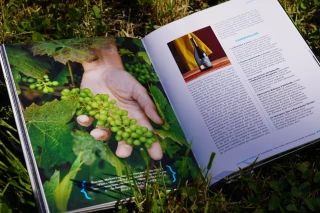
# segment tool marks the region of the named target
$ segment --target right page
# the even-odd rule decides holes
[[[143,42],[153,63],[162,84],[189,141],[193,141],[192,148],[196,158],[201,167],[205,167],[212,152],[217,154],[211,171],[213,175],[212,183],[216,182],[227,176],[252,163],[256,160],[260,161],[309,142],[320,137],[320,83],[320,69],[319,64],[309,48],[277,0],[238,0],[225,3],[189,16],[165,26],[145,37]]]

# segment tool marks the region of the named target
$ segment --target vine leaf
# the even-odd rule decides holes
[[[161,127],[163,128],[161,129],[157,129],[153,131],[156,133],[163,139],[168,137],[172,139],[176,142],[181,145],[188,145],[188,143],[185,137],[180,125],[178,121],[171,105],[170,105],[165,97],[159,89],[155,86],[150,86],[150,89],[151,95],[154,101],[157,108],[158,112],[162,119],[163,119],[164,123]]]
[[[32,43],[31,47],[31,51],[32,51],[34,55],[47,55],[54,58],[55,60],[65,64],[70,61],[81,63],[85,61],[90,62],[97,60],[98,56],[95,54],[94,49],[109,48],[109,42],[114,39],[108,38],[94,38],[96,39],[88,38],[82,38],[80,39],[74,39],[58,40],[52,41],[38,42]]]
[[[86,165],[92,165],[99,155],[101,159],[102,159],[111,164],[116,170],[116,172],[118,176],[122,176],[122,172],[124,168],[124,166],[122,162],[114,154],[110,149],[109,147],[104,145],[103,141],[100,141],[93,138],[90,134],[86,132],[76,131],[73,135],[73,141],[74,145],[73,148],[73,152],[77,155],[81,152],[83,152],[82,160],[84,160]]]
[[[52,80],[59,82],[59,86],[61,86],[65,84],[68,84],[69,83],[68,78],[68,76],[70,76],[69,70],[67,66],[64,66],[57,76]]]
[[[18,96],[21,92],[21,90],[19,84],[21,77],[21,75],[20,75],[18,70],[16,68],[12,67],[12,74],[14,81],[15,86]]]
[[[174,166],[177,170],[178,174],[179,174],[183,177],[189,177],[189,172],[194,180],[198,175],[199,173],[199,167],[192,158],[188,157],[184,158],[186,159],[176,161],[174,164]]]
[[[43,186],[47,201],[50,211],[51,212],[57,212],[55,206],[54,193],[58,186],[60,181],[60,171],[56,170],[55,170],[54,174],[51,176],[50,180],[45,182],[43,185]]]
[[[61,101],[55,100],[45,104],[42,106],[38,106],[33,104],[24,111],[25,119],[28,131],[37,162],[39,167],[46,169],[67,162],[71,162],[75,159],[72,153],[72,137],[71,132],[73,127],[73,123],[68,123],[72,118],[77,107],[77,102],[69,100],[63,100]]]
[[[137,56],[142,58],[148,65],[151,65],[151,61],[147,53],[142,51],[141,51],[137,53]]]
[[[163,153],[167,153],[171,159],[172,158],[173,158],[176,153],[182,148],[174,142],[171,138],[168,137],[166,138],[162,141],[160,142]]]
[[[39,60],[34,57],[28,52],[21,49],[16,48],[11,45],[7,45],[9,46],[6,46],[6,50],[11,68],[13,68],[27,76],[29,76],[35,78],[42,78],[43,75],[47,73],[50,67],[49,64],[44,61]]]
[[[139,47],[144,48],[144,46],[141,39],[133,38],[129,38],[133,40],[131,41]]]

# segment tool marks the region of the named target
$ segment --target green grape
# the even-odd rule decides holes
[[[130,134],[128,132],[124,132],[122,135],[124,139],[126,139],[130,137]]]
[[[51,87],[54,86],[58,86],[59,82],[55,81],[53,81],[51,82],[48,77],[48,75],[43,75],[47,77],[45,78],[37,78],[37,79],[29,77],[22,77],[22,81],[26,83],[30,83],[29,87],[31,88],[29,89],[36,89],[40,91],[41,90],[45,93],[53,93],[54,91],[55,90]],[[65,90],[61,92],[62,96],[67,96],[68,92],[69,91]],[[62,99],[66,99],[68,98],[64,98]]]
[[[145,133],[145,136],[149,138],[153,137],[153,133],[150,131],[149,131]]]
[[[117,125],[121,125],[122,123],[120,119],[116,119],[118,120],[115,120],[115,124]]]
[[[54,86],[58,86],[59,84],[59,82],[57,81],[53,81],[52,84]]]
[[[122,121],[127,120],[130,122],[130,120],[129,120],[127,115],[122,115],[121,117]]]
[[[146,143],[150,145],[154,142],[153,140],[149,138],[150,139],[146,139]]]
[[[146,142],[147,139],[144,137],[139,137],[139,140],[142,142]]]
[[[98,120],[100,119],[100,114],[98,113],[94,115],[94,118]]]
[[[130,121],[128,120],[124,120],[123,123],[123,125],[128,126],[130,123]]]
[[[137,125],[133,124],[134,125],[130,125],[130,129],[133,131],[134,131],[138,128]]]
[[[127,140],[126,138],[126,143],[130,145],[133,145],[133,139],[132,138],[128,138]]]
[[[65,94],[66,95],[70,93],[70,90],[68,89],[63,89],[61,93]]]
[[[83,114],[83,111],[82,110],[78,110],[76,113],[77,116],[79,116]]]
[[[141,142],[140,141],[136,139],[136,140],[133,141],[133,143],[136,147],[137,146],[141,145]]]
[[[91,100],[91,98],[89,97],[85,97],[84,100],[86,102],[90,102]]]
[[[131,145],[140,146],[143,142],[146,147],[150,147],[152,143],[156,141],[152,132],[146,127],[137,125],[137,120],[133,118],[134,119],[128,119],[128,111],[120,109],[116,104],[116,100],[112,100],[108,101],[110,95],[102,94],[92,95],[90,89],[86,88],[85,89],[73,88],[72,90],[66,89],[62,90],[61,95],[61,100],[68,99],[69,96],[78,99],[76,115],[86,115],[93,116],[96,120],[96,126],[103,126],[112,130],[110,131],[115,133],[115,138],[118,142],[124,140],[127,144]],[[44,86],[44,88],[50,91],[51,86]],[[52,84],[52,82],[48,83],[47,85]],[[139,70],[143,70],[142,68]],[[38,83],[42,85],[44,84]]]
[[[92,102],[91,105],[93,108],[98,108],[98,103],[96,102]]]
[[[78,92],[77,88],[73,88],[71,91],[71,93],[75,94],[79,93]]]
[[[92,110],[87,113],[91,116],[94,116],[97,112],[97,111]]]
[[[133,138],[138,138],[139,136],[137,133],[133,132],[131,134],[132,139]]]
[[[114,120],[113,120],[109,122],[111,126],[117,126]]]
[[[136,124],[137,122],[137,120],[135,119],[131,119],[130,122],[130,124]]]
[[[107,116],[103,114],[100,114],[100,115],[99,119],[105,121],[107,120]]]
[[[28,78],[27,81],[29,83],[34,83],[36,80],[33,78]]]
[[[151,145],[147,143],[144,144],[147,149],[150,149],[151,147]]]
[[[142,135],[143,133],[143,132],[139,127],[137,130],[136,128],[136,132],[138,135]]]
[[[118,135],[116,135],[115,138],[117,141],[121,141],[122,140],[122,136]]]
[[[91,94],[91,90],[89,88],[85,88],[83,89],[82,90],[82,91],[88,94]]]
[[[83,97],[87,97],[87,94],[83,92],[80,92],[80,96]]]
[[[102,100],[101,99],[99,95],[97,97],[96,95],[93,99],[93,100],[98,101]]]
[[[133,131],[129,128],[127,128],[126,127],[125,132],[131,133]]]
[[[23,82],[27,82],[28,80],[28,78],[26,77],[22,77],[21,80]]]
[[[105,125],[105,121],[101,120],[98,120],[96,124],[98,126],[104,126]]]
[[[111,127],[111,131],[113,132],[117,132],[119,129],[120,128],[113,126],[115,127]]]
[[[124,131],[118,130],[117,132],[117,136],[118,135],[122,136],[123,132]]]
[[[100,110],[99,113],[102,114],[107,115],[107,112],[104,110]]]
[[[50,77],[47,75],[43,75],[43,78],[48,79]]]

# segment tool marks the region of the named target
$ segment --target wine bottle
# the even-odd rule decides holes
[[[191,36],[190,40],[193,46],[194,50],[194,57],[198,66],[200,70],[200,71],[204,71],[210,68],[212,68],[212,64],[211,64],[210,60],[207,55],[197,44],[194,38],[192,37]]]

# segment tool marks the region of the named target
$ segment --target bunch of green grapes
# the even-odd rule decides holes
[[[53,93],[55,89],[51,88],[59,85],[59,82],[57,81],[50,81],[48,75],[43,75],[43,78],[39,78],[25,77],[25,76],[21,78],[21,81],[25,83],[29,83],[29,88],[31,89],[35,89],[43,91],[45,93]]]
[[[136,63],[132,64],[126,63],[124,65],[126,70],[136,79],[141,83],[143,84],[150,83],[154,83],[159,82],[159,80],[154,70],[150,65],[143,63]]]
[[[111,129],[111,131],[115,133],[115,138],[118,142],[124,140],[127,144],[132,145],[138,146],[144,144],[146,148],[150,148],[152,144],[156,141],[156,139],[152,131],[151,131],[146,127],[137,125],[137,119],[128,119],[128,111],[120,109],[116,104],[116,100],[109,100],[109,94],[101,94],[93,95],[90,89],[87,88],[83,89],[75,88],[71,90],[65,89],[60,93],[62,94],[61,98],[62,100],[73,99],[79,100],[76,115],[86,115],[94,117],[96,120],[96,126],[103,126]]]

